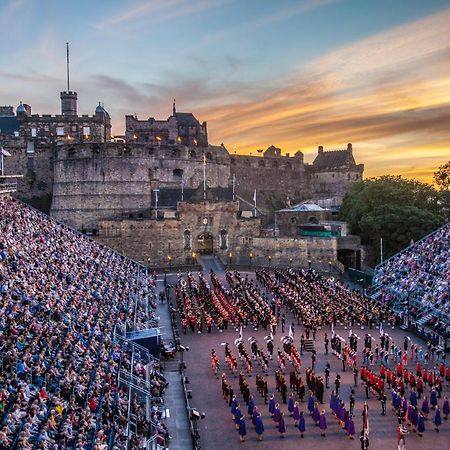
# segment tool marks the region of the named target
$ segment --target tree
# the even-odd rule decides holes
[[[448,162],[439,167],[438,169],[434,174],[433,178],[435,183],[441,191],[450,189],[450,161],[448,161]]]
[[[363,244],[367,246],[368,263],[374,265],[379,262],[380,246],[380,238],[383,238],[383,252],[386,259],[410,244],[411,240],[416,241],[445,223],[445,214],[440,193],[431,185],[413,180],[408,180],[398,176],[384,176],[378,178],[368,179],[359,183],[354,184],[344,198],[340,213],[341,218],[348,223],[351,233],[359,235]]]

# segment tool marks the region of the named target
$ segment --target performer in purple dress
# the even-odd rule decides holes
[[[244,416],[240,417],[239,430],[240,441],[243,442],[245,441],[245,437],[247,433],[246,428],[246,424]]]
[[[235,418],[235,411],[238,405],[238,403],[236,397],[237,396],[233,396],[233,398],[231,402],[231,412],[232,420],[236,419]]]
[[[258,440],[260,441],[262,440],[262,436],[264,431],[264,427],[262,418],[260,414],[259,413],[256,419],[256,432],[258,436]]]
[[[239,429],[240,425],[240,420],[243,415],[239,407],[239,405],[238,404],[235,410],[235,421],[236,429]]]
[[[293,393],[291,393],[288,402],[288,410],[290,414],[291,418],[293,416],[294,406],[294,402]]]
[[[252,418],[252,422],[255,427],[256,427],[256,420],[257,418],[260,414],[256,405],[253,409]]]
[[[418,436],[422,437],[425,430],[425,419],[424,414],[425,413],[421,412],[418,417],[418,424],[417,426]]]
[[[320,412],[319,423],[319,427],[321,431],[321,436],[324,437],[325,437],[325,432],[327,428],[326,418],[325,416],[325,412],[323,409],[321,413]]]
[[[269,413],[271,414],[272,418],[275,410],[275,401],[273,393],[270,397],[269,404]]]
[[[319,425],[320,413],[318,406],[318,404],[316,403],[313,410],[313,419],[315,423],[316,427],[317,426]]]
[[[284,438],[284,434],[286,431],[284,419],[283,413],[281,411],[280,413],[278,425],[278,430],[280,434],[280,438]]]
[[[417,405],[417,394],[415,390],[412,390],[410,394],[410,402],[415,408]]]
[[[430,396],[430,402],[432,406],[432,409],[436,409],[438,403],[437,398],[437,393],[434,387],[433,386]]]
[[[276,403],[274,412],[273,417],[274,422],[279,423],[281,414],[282,414],[280,410],[279,405],[280,404]]]
[[[347,428],[346,428],[349,439],[354,439],[355,432],[355,428],[353,418],[353,416],[349,416],[347,424]]]
[[[308,401],[308,410],[311,415],[313,414],[314,406],[314,399],[312,395],[312,393],[311,392]]]
[[[442,423],[440,410],[438,406],[435,413],[434,421],[435,427],[435,431],[438,432],[439,432],[439,427],[441,424]]]
[[[299,431],[300,431],[302,439],[304,437],[304,433],[306,428],[305,420],[304,416],[303,411],[301,411],[299,416],[298,427]]]
[[[336,397],[334,391],[332,391],[330,397],[330,401],[329,405],[334,415],[336,414],[335,409],[336,411]]]
[[[249,417],[252,418],[253,410],[255,407],[255,403],[252,396],[250,396],[247,410]]]
[[[449,400],[447,396],[444,396],[443,406],[443,410],[444,420],[448,420],[448,417],[450,413],[450,409]]]

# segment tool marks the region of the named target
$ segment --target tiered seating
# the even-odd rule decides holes
[[[114,335],[135,329],[146,328],[156,323],[156,318],[148,307],[150,292],[137,264],[10,198],[0,198],[0,448],[25,449],[51,448],[88,449],[125,448],[127,438],[125,432],[128,416],[128,390],[117,382],[120,369],[130,369],[131,351],[122,340],[115,340]],[[133,412],[138,415],[140,422],[128,448],[139,449],[150,431],[145,419],[145,404],[135,397],[132,402]],[[146,374],[140,361],[134,367],[134,372],[139,371],[138,377]]]
[[[377,267],[374,279],[375,286],[379,293],[382,301],[389,304],[393,307],[403,311],[407,304],[412,308],[411,316],[417,318],[420,326],[428,327],[439,333],[444,334],[449,331],[450,322],[449,318],[450,312],[449,287],[450,273],[450,223],[435,232],[407,248]]]

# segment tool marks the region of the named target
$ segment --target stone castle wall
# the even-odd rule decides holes
[[[77,228],[96,228],[98,220],[112,218],[149,209],[152,205],[152,189],[165,187],[180,188],[182,174],[186,187],[196,188],[203,183],[203,153],[208,154],[206,174],[207,186],[212,187],[225,187],[229,185],[230,176],[229,161],[219,148],[194,149],[186,147],[158,148],[136,144],[111,143],[100,145],[96,144],[67,146],[58,149],[55,162],[55,174],[51,215]]]
[[[23,175],[23,178],[18,178],[18,187],[17,196],[31,205],[49,214],[51,205],[53,188],[53,172],[54,156],[55,147],[46,145],[31,145],[21,138],[12,138],[4,148],[12,155],[4,158],[4,169],[6,175]]]
[[[260,234],[260,218],[245,219],[240,217],[239,202],[221,202],[217,203],[203,202],[193,204],[181,202],[178,205],[176,217],[159,220],[154,219],[134,220],[127,219],[117,220],[100,220],[99,225],[99,234],[96,238],[101,242],[139,261],[147,263],[149,257],[151,265],[167,265],[169,255],[174,266],[192,262],[192,252],[200,252],[198,237],[203,234],[211,235],[213,242],[213,252],[224,258],[228,257],[230,251],[233,255],[240,254],[246,254],[246,249],[250,249],[253,237]]]
[[[200,249],[197,239],[201,234],[210,234],[213,239],[213,253],[221,257],[222,261],[243,264],[267,265],[270,257],[273,264],[291,265],[307,267],[310,260],[317,267],[327,267],[329,261],[335,261],[337,257],[337,238],[319,238],[315,237],[297,238],[260,237],[260,218],[243,219],[240,215],[239,202],[214,203],[204,202],[193,204],[179,202],[176,217],[162,220],[151,219],[137,220],[124,219],[120,220],[100,220],[97,240],[138,261],[155,266],[175,266],[192,263],[192,252],[198,253]]]
[[[306,167],[302,159],[293,157],[281,156],[283,157],[268,157],[237,155],[230,155],[230,162],[231,173],[235,175],[236,181],[236,192],[246,200],[252,202],[255,188],[257,191],[257,206],[265,210],[271,211],[285,207],[288,198],[292,201],[300,201],[309,197],[310,189],[309,178]]]

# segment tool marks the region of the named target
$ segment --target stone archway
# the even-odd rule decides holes
[[[211,234],[209,233],[200,233],[202,234],[198,235],[197,241],[198,245],[198,252],[201,254],[212,254],[213,252],[213,238]]]

